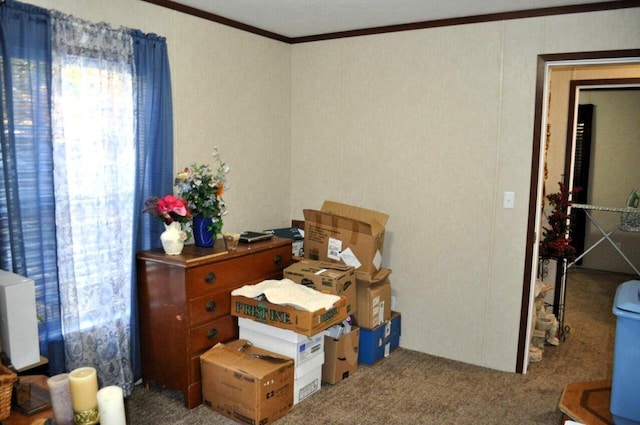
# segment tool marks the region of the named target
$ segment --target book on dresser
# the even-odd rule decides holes
[[[161,248],[137,253],[137,277],[143,384],[148,388],[151,381],[165,387],[179,390],[183,393],[185,406],[192,408],[202,403],[200,355],[217,343],[238,338],[237,318],[230,314],[231,291],[244,285],[255,284],[268,279],[282,279],[283,269],[292,264],[292,240],[275,237],[269,240],[239,246],[237,250],[227,252],[223,239],[217,240],[212,248],[203,248],[192,245],[186,245],[181,255],[167,256]]]

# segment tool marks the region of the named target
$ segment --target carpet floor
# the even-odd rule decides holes
[[[634,278],[630,275],[571,268],[568,274],[565,315],[566,339],[558,346],[545,346],[542,361],[530,364],[527,374],[506,373],[400,348],[374,366],[359,365],[357,373],[335,385],[323,385],[319,391],[296,405],[290,413],[276,421],[276,425],[313,424],[402,424],[475,425],[480,424],[555,425],[561,423],[561,414],[557,406],[564,387],[570,383],[611,378],[615,327],[615,317],[612,312],[615,291],[619,284]],[[181,393],[153,385],[148,391],[138,385],[125,402],[129,425],[164,424],[232,424],[236,423],[203,405],[190,410],[184,407]]]

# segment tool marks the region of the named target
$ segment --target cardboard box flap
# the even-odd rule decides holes
[[[368,284],[373,285],[385,281],[391,274],[392,270],[387,268],[381,268],[376,274],[372,276],[366,273],[357,272],[356,274],[357,280]]]
[[[222,366],[262,379],[274,370],[274,364],[284,364],[288,362],[293,362],[293,359],[247,344],[247,340],[240,339],[226,344],[220,343],[215,346],[216,354],[216,362]]]
[[[358,220],[370,224],[374,230],[375,234],[381,233],[384,229],[389,218],[387,214],[376,211],[327,200],[323,204],[321,211]]]
[[[304,267],[310,270],[334,270],[340,272],[346,272],[354,268],[352,266],[346,265],[338,263],[333,263],[324,261],[320,261],[303,259],[298,262],[300,267]]]
[[[376,224],[375,228],[369,223],[344,216],[337,215],[332,213],[315,210],[305,209],[303,211],[306,222],[310,222],[315,224],[342,229],[346,229],[351,231],[355,234],[376,235],[380,233],[379,225]]]

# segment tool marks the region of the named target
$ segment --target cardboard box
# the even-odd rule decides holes
[[[353,315],[355,322],[360,328],[372,329],[387,321],[391,318],[391,284],[389,278],[391,270],[382,268],[373,279],[362,280],[359,275],[356,280],[357,298],[357,305],[355,313]]]
[[[268,424],[283,416],[292,409],[294,396],[294,360],[253,346],[245,346],[246,340],[237,340],[226,344],[219,343],[203,354],[200,359],[201,363],[203,402],[217,412],[239,422],[245,423]],[[268,358],[255,358],[256,355]]]
[[[302,229],[295,227],[289,227],[287,228],[282,228],[270,229],[264,230],[264,233],[269,233],[274,235],[274,236],[286,239],[292,239],[292,250],[293,256],[302,257],[304,256],[304,232]]]
[[[388,356],[394,350],[399,346],[401,331],[401,314],[394,311],[391,315],[391,319],[385,323],[373,329],[360,329],[360,342],[358,358],[359,363],[370,365],[374,364],[381,359]]]
[[[324,361],[324,356],[316,356],[316,357],[295,367],[294,380],[294,405],[307,398],[321,389],[322,369]]]
[[[360,329],[354,326],[348,334],[342,335],[337,339],[328,336],[324,336],[325,342],[325,362],[322,368],[322,381],[331,384],[335,384],[348,377],[356,373],[358,365],[358,353],[359,347]]]
[[[324,331],[311,337],[288,330],[268,325],[245,318],[238,318],[239,334],[240,339],[249,341],[255,346],[294,359],[294,405],[305,398],[319,390],[321,386],[321,378],[322,366],[325,360],[324,347]]]
[[[296,367],[301,364],[317,357],[322,357],[324,360],[324,331],[312,336],[297,333],[290,330],[283,329],[268,325],[246,318],[238,317],[239,338],[251,341],[254,345],[267,350],[275,352],[281,355],[293,358]]]
[[[388,214],[330,201],[325,201],[320,211],[308,209],[303,210],[305,221],[305,240],[304,253],[306,259],[337,262],[353,266],[357,270],[372,275],[376,273],[381,265],[383,251],[385,227],[388,220]]]
[[[246,297],[237,295],[232,295],[231,300],[231,315],[238,317],[245,317],[266,324],[309,336],[315,335],[321,332],[335,324],[339,323],[347,317],[347,299],[344,297],[334,303],[332,308],[328,309],[320,309],[313,312],[299,310],[292,306],[274,304],[264,300]]]
[[[347,298],[347,314],[353,314],[356,308],[356,280],[355,269],[351,266],[343,265],[334,263],[317,261],[304,259],[285,268],[283,272],[285,278],[312,288],[320,292],[343,296]]]

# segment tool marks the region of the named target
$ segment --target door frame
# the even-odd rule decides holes
[[[522,297],[521,304],[520,327],[517,352],[516,367],[516,373],[526,373],[529,359],[529,345],[531,334],[531,316],[533,305],[537,266],[539,235],[537,231],[540,220],[541,212],[539,207],[542,197],[544,158],[542,154],[545,140],[547,120],[546,116],[549,96],[549,86],[548,81],[550,69],[554,66],[609,65],[617,63],[622,64],[640,63],[640,49],[546,54],[538,55],[535,95],[534,130],[533,139],[528,217]]]

